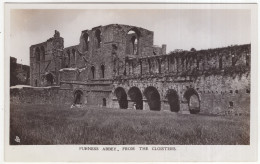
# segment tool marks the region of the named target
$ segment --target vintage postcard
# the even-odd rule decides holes
[[[257,76],[257,4],[101,4],[19,4],[5,3],[5,138],[5,161],[12,161],[125,161],[234,161],[257,161]]]

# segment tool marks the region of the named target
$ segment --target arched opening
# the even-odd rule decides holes
[[[39,60],[40,62],[40,52],[41,54],[40,49],[38,46],[35,51],[35,55],[37,63]]]
[[[189,110],[191,114],[196,114],[200,112],[200,103],[199,96],[195,89],[191,88],[189,88],[186,92],[185,90],[184,97],[188,102]]]
[[[133,101],[135,105],[135,108],[138,110],[142,110],[143,108],[143,101],[142,94],[139,88],[135,87],[132,87],[128,92],[129,98],[130,96],[131,101]]]
[[[85,33],[83,36],[84,42],[85,42],[84,46],[84,50],[87,51],[89,50],[89,37],[88,33]]]
[[[180,109],[180,104],[178,95],[176,91],[172,89],[169,89],[167,92],[166,96],[168,100],[168,102],[170,106],[170,110],[173,112],[178,112]]]
[[[74,93],[74,102],[72,103],[77,104],[82,104],[82,102],[83,92],[80,90],[76,90]]]
[[[126,39],[127,37],[127,46],[126,48],[127,54],[134,55],[138,55],[139,53],[138,48],[139,50],[139,45],[140,31],[136,28],[132,28],[132,29],[128,31],[127,35]]]
[[[67,55],[66,60],[67,58],[66,64],[67,68],[70,67],[70,50],[67,50]]]
[[[96,40],[97,46],[96,44],[97,48],[100,48],[101,42],[101,32],[98,28],[95,32]]]
[[[105,78],[105,66],[103,65],[101,65],[101,78]]]
[[[131,51],[133,51],[133,55],[137,55],[137,40],[136,36],[132,36],[131,41],[132,42],[132,46],[133,50]]]
[[[43,46],[41,46],[41,61],[45,61],[45,50]]]
[[[156,111],[160,111],[161,109],[160,95],[156,88],[152,86],[147,87],[144,91],[144,94],[148,102],[148,103],[150,110]]]
[[[95,67],[93,66],[91,67],[92,79],[95,79]]]
[[[72,48],[72,58],[74,65],[76,62],[76,54],[74,53],[76,53],[74,48],[73,50]]]
[[[103,98],[103,105],[105,108],[106,104],[106,98]]]
[[[54,77],[51,73],[47,73],[49,74],[46,74],[45,78],[46,78],[47,85],[53,85],[54,81]]]
[[[114,93],[117,98],[117,100],[119,104],[120,109],[127,109],[128,107],[127,95],[125,91],[122,87],[117,87],[119,88],[116,88]]]

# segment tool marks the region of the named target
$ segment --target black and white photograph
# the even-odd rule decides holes
[[[9,20],[5,50],[5,68],[8,67],[8,85],[6,89],[9,93],[7,102],[8,112],[6,129],[8,133],[6,140],[9,149],[19,149],[25,146],[43,147],[48,146],[73,146],[78,151],[83,151],[93,153],[103,153],[110,152],[124,157],[124,152],[141,154],[150,151],[164,153],[168,155],[176,153],[185,146],[243,146],[251,150],[252,143],[257,143],[252,125],[256,125],[256,113],[257,106],[252,105],[252,91],[255,95],[257,90],[252,87],[253,74],[252,68],[255,44],[256,40],[253,37],[252,16],[254,5],[220,5],[215,8],[211,6],[203,8],[201,4],[186,7],[179,4],[171,7],[153,5],[147,8],[145,4],[131,6],[117,7],[113,4],[95,5],[91,8],[87,5],[83,7],[53,7],[41,5],[29,7],[13,7],[9,4],[7,20]],[[209,161],[214,161],[213,157],[204,157]]]

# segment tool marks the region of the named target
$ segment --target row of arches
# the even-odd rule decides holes
[[[120,87],[116,88],[114,92],[114,94],[121,109],[125,109],[129,108],[128,103],[129,101],[133,102],[134,105],[133,105],[135,109],[139,110],[143,110],[144,108],[144,100],[148,105],[150,110],[156,111],[160,111],[161,109],[161,103],[163,99],[164,98],[161,98],[160,94],[156,88],[152,86],[148,86],[150,87],[145,88],[143,92],[137,87],[132,87],[126,92],[124,88]],[[190,113],[195,114],[199,112],[200,110],[200,103],[199,96],[195,89],[191,88],[190,88],[185,91],[183,97],[188,105]],[[177,92],[173,89],[169,89],[166,94],[166,99],[172,112],[179,112],[180,110],[180,99]],[[131,100],[128,100],[128,96],[129,98]]]
[[[156,56],[148,58],[144,58],[139,60],[134,59],[126,60],[125,67],[125,74],[128,75],[135,75],[140,74],[138,75],[153,73],[178,73],[187,71],[188,72],[192,72],[196,70],[204,71],[209,70],[222,70],[226,68],[234,67],[238,67],[243,65],[248,66],[250,66],[250,54],[247,52],[242,51],[244,52],[238,53],[241,57],[233,55],[232,54],[230,61],[232,63],[227,62],[223,55],[219,55],[216,57],[207,59],[207,56],[200,56],[196,54],[193,55],[193,54],[182,57],[173,55],[160,56]]]

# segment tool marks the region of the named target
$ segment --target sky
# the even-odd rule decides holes
[[[227,10],[221,9],[208,10],[204,9],[184,10],[172,9],[156,10],[152,9],[140,10],[116,10],[92,9],[84,10],[58,9],[54,10],[44,9],[14,9],[11,10],[10,25],[10,39],[12,47],[10,55],[17,58],[17,62],[29,65],[29,49],[31,45],[37,44],[45,41],[54,36],[54,30],[58,30],[64,39],[64,46],[66,47],[79,44],[79,39],[82,31],[101,25],[104,26],[110,24],[122,24],[131,25],[144,28],[149,30],[154,31],[154,45],[158,45],[167,44],[167,52],[177,49],[189,50],[194,47],[197,50],[213,48],[224,47],[232,45],[247,44],[251,43],[250,32],[251,27],[250,16],[250,10],[245,10],[231,9]]]

